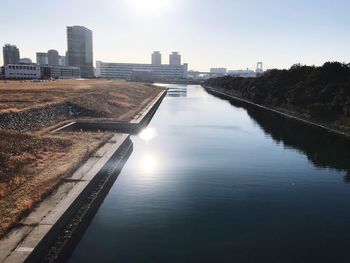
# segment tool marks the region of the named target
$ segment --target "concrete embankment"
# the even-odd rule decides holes
[[[162,101],[166,94],[166,91],[163,91],[157,96],[141,111],[129,122],[124,122],[109,120],[100,119],[92,120],[78,120],[67,124],[59,128],[54,130],[54,132],[60,132],[83,131],[110,131],[134,134],[138,133],[142,128],[148,124],[157,110]]]
[[[70,177],[66,178],[62,184],[47,198],[26,217],[22,221],[17,228],[12,231],[4,238],[0,240],[0,262],[60,262],[65,260],[69,255],[71,250],[79,240],[104,198],[107,194],[132,151],[132,144],[129,134],[125,134],[117,133],[92,156]],[[164,90],[142,110],[129,124],[137,125],[138,130],[146,126],[152,118],[166,94]],[[94,129],[104,130],[99,126],[105,122],[96,121],[96,123],[90,122]]]
[[[337,135],[345,137],[349,139],[350,139],[350,133],[348,132],[333,126],[326,123],[317,122],[309,119],[307,119],[299,115],[291,113],[288,113],[272,108],[258,104],[252,102],[248,100],[241,98],[220,90],[216,89],[212,87],[205,87],[204,85],[204,88],[208,93],[221,98],[231,101],[237,101],[243,104],[244,105],[249,105],[271,112],[296,121],[302,122],[307,125],[315,127],[326,131],[335,135]]]

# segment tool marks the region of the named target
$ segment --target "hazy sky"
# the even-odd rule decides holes
[[[230,69],[255,68],[256,61],[264,61],[264,68],[287,68],[296,63],[321,65],[326,61],[350,62],[350,0],[176,0],[29,0],[12,0],[1,2],[0,29],[0,44],[10,43],[19,46],[22,57],[31,57],[35,62],[35,52],[56,49],[63,55],[66,50],[66,25],[83,25],[92,30],[94,35],[94,60],[101,60],[107,62],[136,62],[149,63],[151,51],[160,50],[163,55],[163,63],[168,63],[168,54],[172,51],[178,51],[182,54],[183,62],[189,63],[190,69],[207,70],[211,67],[226,67]],[[2,55],[0,62],[2,66]]]

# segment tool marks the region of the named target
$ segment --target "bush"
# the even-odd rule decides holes
[[[333,112],[328,105],[321,103],[316,103],[312,104],[307,107],[308,111],[312,118],[313,118],[317,120],[329,120],[335,117]]]

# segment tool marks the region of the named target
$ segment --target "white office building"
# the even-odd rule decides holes
[[[147,64],[125,63],[107,63],[100,61],[96,61],[96,77],[104,78],[132,80],[132,78],[135,74],[135,72],[148,72],[148,76],[152,75],[154,81],[169,80],[179,79],[183,79],[187,78],[188,66],[187,64],[179,65],[157,65]]]
[[[4,66],[5,78],[8,79],[40,79],[41,77],[41,73],[40,66],[39,66],[35,64],[8,64]]]

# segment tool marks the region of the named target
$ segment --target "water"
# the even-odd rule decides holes
[[[120,175],[73,254],[69,262],[269,262],[350,262],[350,187],[348,183],[350,176],[349,145],[343,140],[295,122],[281,118],[277,115],[252,108],[241,108],[239,104],[232,105],[228,102],[209,95],[199,86],[181,86],[169,85],[171,89],[148,127],[141,135],[133,137],[134,151]]]

